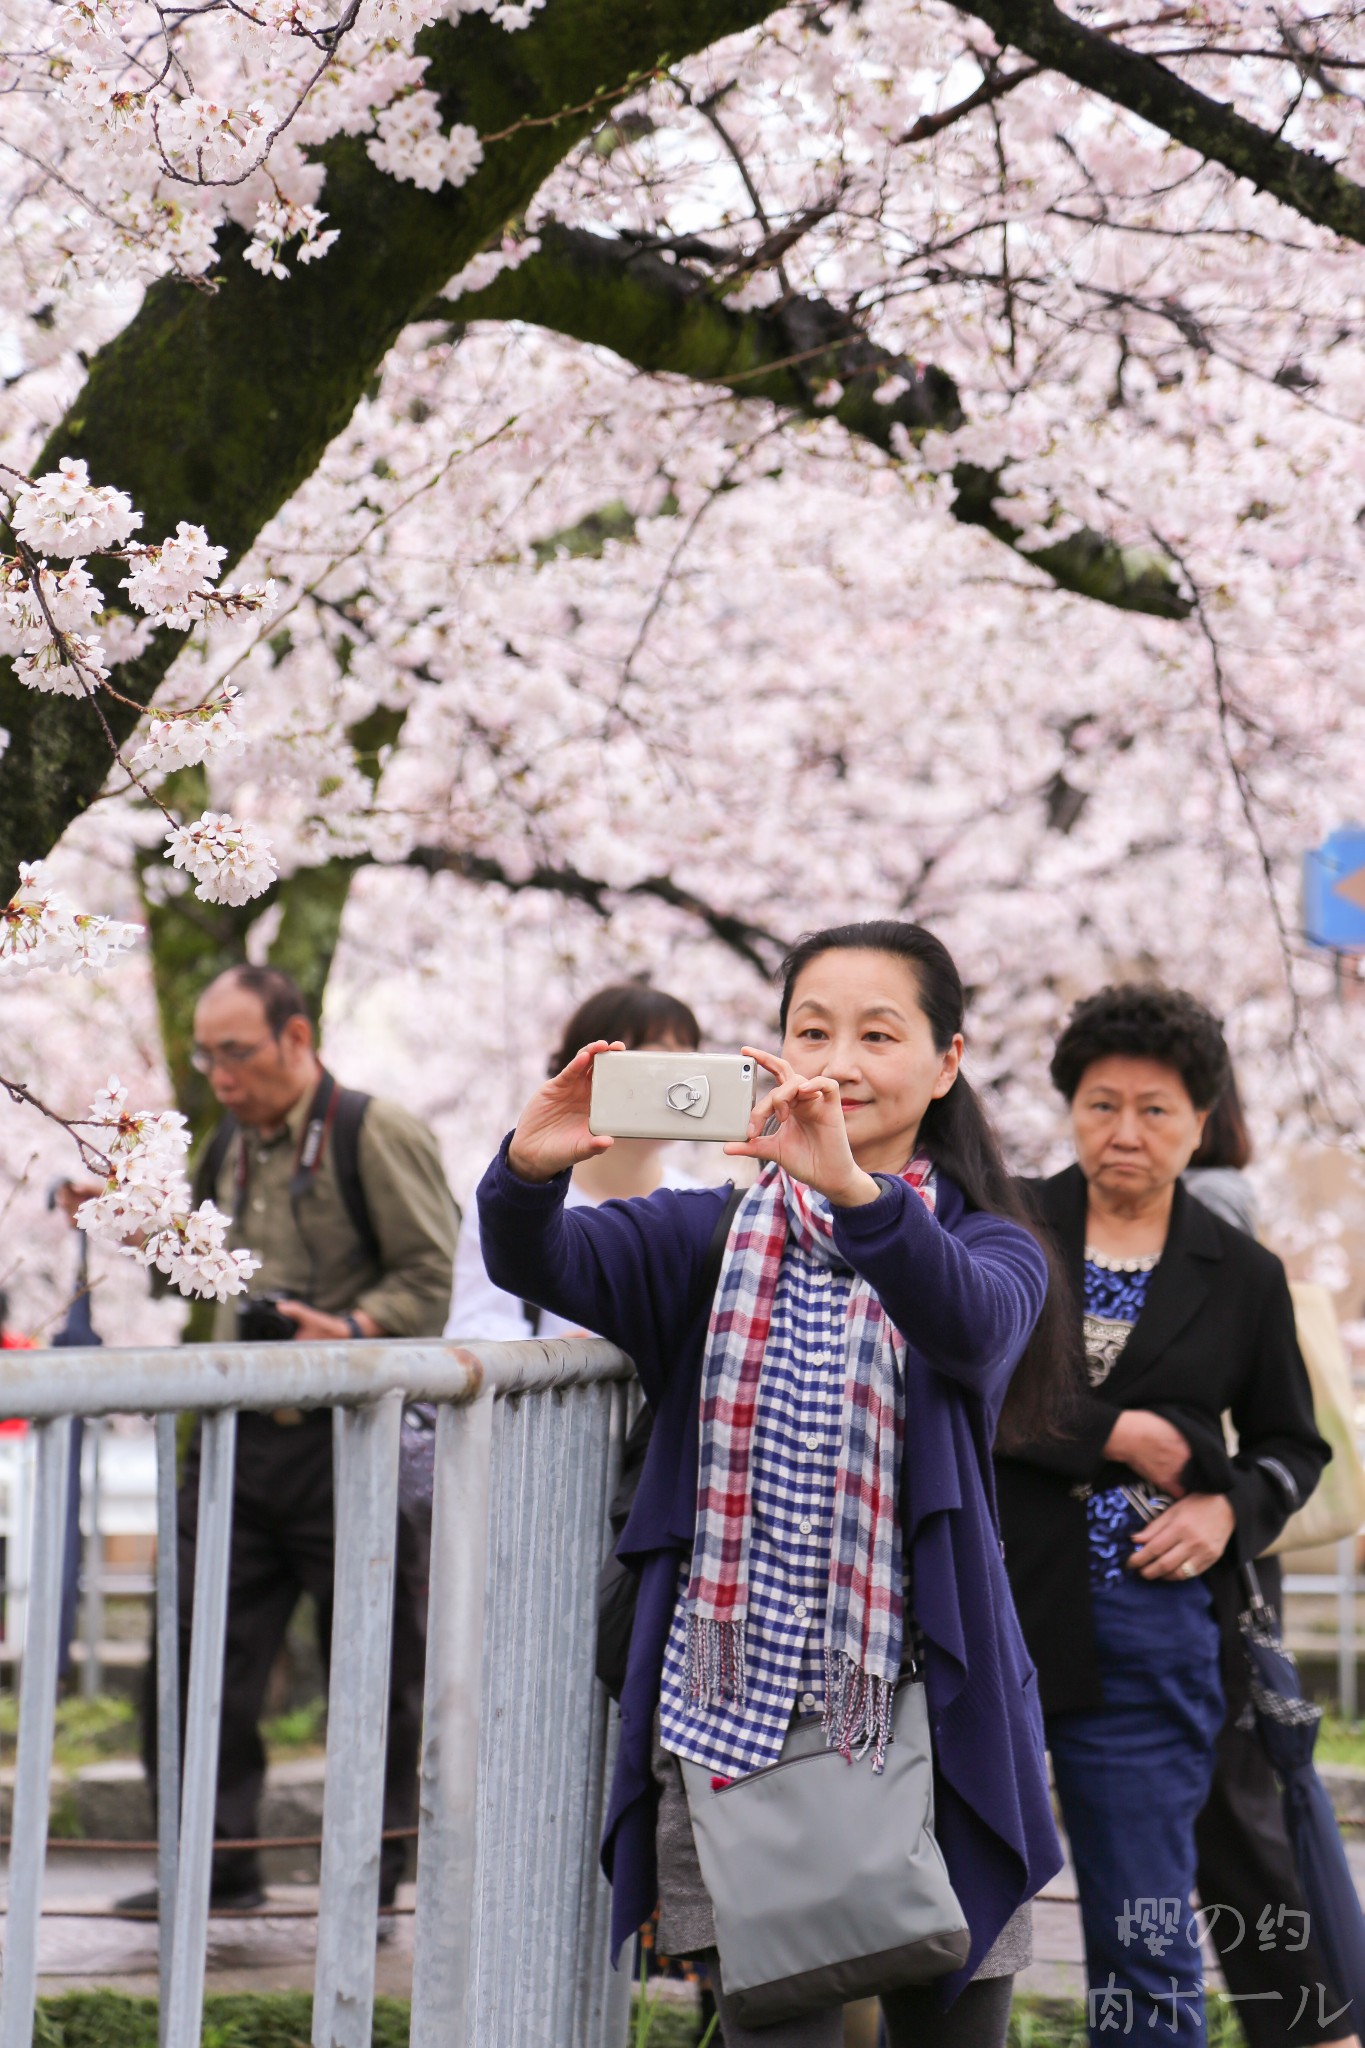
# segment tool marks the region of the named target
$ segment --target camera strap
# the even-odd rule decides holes
[[[297,1208],[315,1176],[337,1108],[339,1090],[334,1076],[323,1068],[302,1133],[289,1186],[289,1200],[297,1218]]]
[[[339,1090],[334,1076],[323,1068],[298,1144],[288,1190],[289,1200],[297,1224],[299,1202],[306,1193],[317,1171],[336,1110]],[[234,1180],[234,1219],[238,1226],[242,1224],[249,1177],[249,1156],[250,1134],[234,1124],[238,1138]]]

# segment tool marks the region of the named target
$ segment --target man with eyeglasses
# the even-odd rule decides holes
[[[458,1217],[432,1134],[399,1104],[341,1089],[319,1061],[304,996],[290,977],[277,969],[243,966],[228,970],[205,990],[195,1009],[193,1058],[227,1115],[199,1159],[194,1192],[232,1217],[228,1243],[252,1250],[261,1261],[246,1308],[236,1299],[217,1305],[214,1341],[258,1336],[324,1340],[441,1335],[448,1309]],[[299,1597],[313,1594],[324,1664],[330,1649],[334,1549],[331,1411],[282,1409],[270,1414],[243,1413],[239,1419],[216,1816],[212,1906],[223,1911],[265,1903],[257,1852],[225,1845],[255,1837],[266,1762],[259,1727],[269,1676]],[[426,1560],[424,1539],[405,1518],[399,1527],[384,1815],[385,1831],[415,1824],[425,1641]],[[199,1477],[198,1432],[189,1450],[178,1506],[181,1701],[186,1697]],[[380,1906],[390,1906],[406,1860],[407,1841],[385,1841],[381,1861]],[[143,1718],[143,1763],[155,1784],[155,1682],[150,1671]],[[155,1892],[120,1902],[126,1911],[156,1910]]]

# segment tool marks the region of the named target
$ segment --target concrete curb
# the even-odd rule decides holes
[[[151,1803],[140,1763],[122,1757],[97,1763],[71,1773],[53,1771],[51,1779],[51,1811],[53,1833],[113,1841],[147,1840],[154,1834]],[[323,1803],[324,1761],[320,1756],[279,1761],[268,1768],[261,1810],[262,1834],[274,1836],[296,1836],[320,1833]],[[11,1822],[14,1767],[0,1769],[0,1824],[7,1833]],[[284,1852],[297,1858],[316,1852]]]

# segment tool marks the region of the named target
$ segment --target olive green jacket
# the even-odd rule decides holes
[[[374,1261],[348,1216],[328,1141],[304,1194],[291,1206],[288,1190],[313,1094],[311,1083],[290,1112],[283,1130],[270,1142],[247,1130],[229,1146],[211,1196],[232,1221],[228,1245],[252,1250],[263,1262],[250,1281],[250,1292],[278,1291],[333,1315],[364,1310],[389,1337],[440,1336],[447,1318],[459,1217],[432,1134],[406,1109],[381,1097],[371,1098],[360,1129],[357,1165],[381,1255]],[[238,1296],[216,1306],[213,1333],[216,1342],[235,1338]]]

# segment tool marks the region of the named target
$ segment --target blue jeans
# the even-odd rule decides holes
[[[1088,2029],[1093,2048],[1117,2048],[1116,2037],[1134,2033],[1157,2048],[1175,2037],[1179,2048],[1194,2048],[1204,2040],[1202,1970],[1190,1901],[1196,1870],[1194,1823],[1207,1797],[1214,1767],[1214,1744],[1224,1716],[1217,1625],[1204,1581],[1148,1582],[1127,1573],[1119,1583],[1092,1588],[1094,1624],[1105,1702],[1101,1711],[1052,1716],[1046,1727],[1059,1797],[1077,1874],[1089,1979]]]

